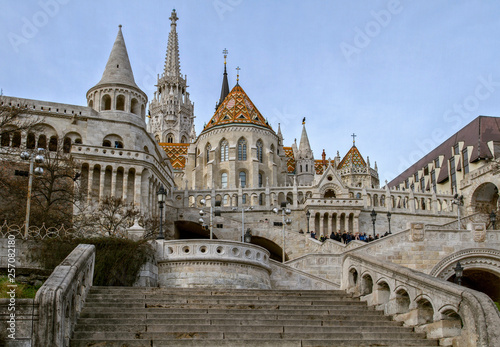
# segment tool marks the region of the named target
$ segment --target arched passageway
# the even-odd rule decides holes
[[[266,249],[270,252],[270,259],[272,259],[279,262],[282,262],[282,247],[272,241],[262,237],[256,236],[252,236],[251,241],[251,243],[262,247]],[[285,252],[285,261],[289,260],[287,255]]]
[[[203,228],[200,224],[188,221],[175,221],[175,239],[210,239],[210,229]],[[213,235],[213,239],[217,239],[214,233]]]
[[[488,182],[480,185],[476,189],[472,195],[471,204],[475,212],[489,213],[497,210],[498,193],[498,189],[496,185],[492,183]]]
[[[482,269],[464,269],[461,281],[461,285],[466,287],[472,289],[482,292],[488,295],[492,300],[496,302],[500,302],[500,276],[492,272]],[[456,277],[457,276],[453,275],[447,280],[451,282],[456,282]]]

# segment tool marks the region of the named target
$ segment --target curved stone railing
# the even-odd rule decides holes
[[[195,287],[218,286],[226,288],[247,288],[270,289],[271,285],[270,278],[271,268],[269,262],[269,251],[259,246],[241,242],[217,240],[189,240],[157,241],[158,278],[160,287]]]
[[[34,326],[33,339],[33,344],[35,347],[50,346],[69,346],[69,339],[75,324],[82,309],[88,292],[92,285],[95,259],[95,245],[80,244],[66,257],[60,265],[56,267],[50,276],[38,291],[35,298],[35,306],[38,310],[39,322]]]
[[[484,294],[392,263],[386,262],[359,252],[355,252],[344,257],[342,268],[343,273],[341,288],[358,295],[370,305],[375,306],[386,314],[393,315],[395,320],[404,321],[406,325],[415,326],[415,331],[427,332],[427,337],[441,339],[441,344],[447,345],[493,347],[500,346],[500,316],[499,312],[490,298]]]

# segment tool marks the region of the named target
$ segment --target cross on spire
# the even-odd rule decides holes
[[[350,136],[353,137],[353,146],[355,146],[355,137],[358,136],[354,133]]]
[[[239,71],[241,70],[239,66],[236,68],[237,72],[237,85],[239,81]]]
[[[171,15],[171,17],[169,18],[171,21],[171,25],[176,25],[176,21],[179,19],[177,16],[175,9],[173,9]]]
[[[222,52],[224,55],[224,64],[226,64],[226,57],[227,59],[228,50],[225,48]]]

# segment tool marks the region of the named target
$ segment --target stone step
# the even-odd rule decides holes
[[[385,316],[379,311],[368,311],[358,315],[353,315],[352,312],[335,313],[331,313],[327,310],[313,312],[309,311],[306,315],[301,311],[274,310],[273,312],[265,311],[237,310],[212,310],[209,312],[206,310],[200,310],[196,312],[198,310],[162,310],[158,312],[144,311],[140,313],[126,311],[114,312],[97,312],[84,309],[79,318],[103,318],[116,319],[126,317],[135,317],[138,319],[168,319],[191,318],[219,319],[223,318],[242,319],[252,317],[252,319],[280,319],[287,320],[300,318],[306,320],[349,320],[356,321],[370,319],[375,319],[381,321],[390,320],[390,317]]]
[[[203,339],[202,345],[198,339],[182,340],[112,340],[100,340],[96,339],[92,340],[71,340],[70,347],[115,347],[119,346],[136,347],[161,347],[165,346],[190,347],[286,347],[349,347],[372,346],[383,346],[398,347],[409,346],[432,347],[438,346],[438,342],[423,340],[368,340],[364,340],[353,338],[348,339],[324,340],[318,339],[312,340],[294,340],[286,339],[269,341],[252,339],[248,340],[235,340],[225,339],[221,340]]]
[[[184,314],[167,319],[129,318],[80,318],[78,323],[83,325],[87,324],[92,325],[119,324],[130,325],[163,325],[221,325],[268,326],[321,326],[337,328],[342,327],[349,330],[353,328],[360,327],[370,328],[375,327],[395,327],[402,326],[403,322],[392,321],[388,320],[369,320],[364,317],[355,317],[349,320],[328,319],[324,317],[313,317],[317,319],[293,319],[293,316],[288,319],[259,319],[259,316],[254,319],[249,319],[245,316],[239,319],[229,318],[213,318],[209,319],[205,318],[184,318]]]
[[[74,331],[73,339],[99,339],[110,340],[123,339],[130,340],[134,339],[157,340],[207,339],[250,339],[254,338],[262,340],[298,339],[296,340],[313,339],[332,340],[336,339],[347,340],[350,338],[359,338],[371,340],[382,340],[387,339],[394,340],[398,339],[405,340],[425,340],[425,334],[406,332],[357,332],[355,337],[352,332],[346,332],[343,328],[341,332],[319,333],[312,329],[308,332],[262,332],[254,330],[248,332],[218,331],[212,332],[199,331],[197,327],[191,327],[189,331],[184,330],[155,332],[146,332],[142,331],[128,332],[121,331],[117,332],[109,331],[90,332],[86,331]]]
[[[197,324],[195,330],[198,332],[252,332],[257,331],[261,333],[309,333],[312,331],[319,334],[345,332],[347,327],[318,326],[314,327],[297,325],[267,325],[261,324],[257,325],[253,324],[248,325],[226,324],[203,325]],[[194,329],[192,324],[184,325],[171,325],[167,323],[155,324],[110,324],[91,324],[83,322],[76,327],[75,332],[149,332],[168,332],[191,331]],[[410,327],[396,326],[357,326],[351,325],[348,331],[353,334],[369,332],[388,333],[410,333],[414,330]]]

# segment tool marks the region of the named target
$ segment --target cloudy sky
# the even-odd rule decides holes
[[[479,115],[500,115],[500,2],[494,0],[440,1],[379,0],[361,1],[327,0],[169,0],[122,1],[28,0],[0,2],[0,87],[4,95],[81,105],[86,105],[85,92],[99,81],[121,23],[136,82],[151,98],[155,89],[156,75],[162,72],[170,27],[169,15],[174,7],[180,19],[177,28],[180,44],[181,73],[187,74],[191,98],[195,103],[196,129],[198,133],[211,117],[220,94],[223,65],[222,50],[227,47],[230,88],[236,83],[236,66],[240,67],[240,84],[275,130],[281,124],[286,146],[300,140],[302,117],[307,117],[306,127],[315,157],[319,159],[324,148],[328,157],[334,157],[338,150],[343,157],[352,145],[352,133],[356,134],[356,145],[364,157],[369,156],[372,165],[377,161],[381,182],[391,179]]]

